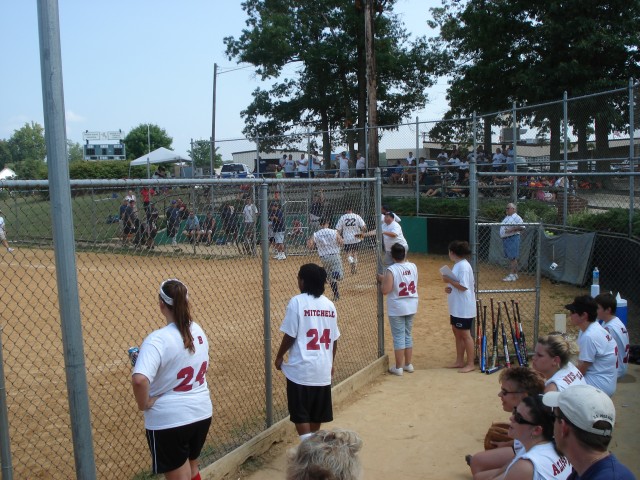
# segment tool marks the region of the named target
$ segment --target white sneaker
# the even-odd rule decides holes
[[[279,259],[281,260],[285,260],[287,258],[285,253],[284,252],[282,253],[281,254]]]
[[[388,371],[390,374],[398,376],[402,376],[403,374],[403,369],[401,368],[390,367]]]
[[[15,250],[13,248],[7,248],[7,252],[11,253]]]
[[[407,372],[408,373],[413,373],[415,369],[414,368],[412,364],[408,364],[403,367],[403,370]]]
[[[174,238],[171,243],[172,245],[173,246],[177,246],[177,242]]]
[[[353,256],[349,255],[348,258],[347,257],[349,263],[354,263],[354,259]]]
[[[511,282],[516,280],[516,276],[515,278],[514,274],[510,274],[503,278],[503,282]]]

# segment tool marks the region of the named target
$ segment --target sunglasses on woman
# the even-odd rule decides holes
[[[513,418],[515,422],[521,425],[527,425],[536,426],[538,425],[534,423],[525,419],[517,410],[517,408],[513,408]]]

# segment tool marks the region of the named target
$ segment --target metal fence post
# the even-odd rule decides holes
[[[260,186],[260,216],[261,238],[262,262],[263,308],[264,342],[265,393],[265,402],[266,426],[269,427],[273,424],[273,389],[271,359],[271,340],[270,297],[269,266],[268,209],[268,184],[264,181]]]
[[[420,117],[416,116],[416,133],[415,137],[416,143],[416,151],[414,156],[415,160],[415,175],[416,205],[416,216],[418,216],[420,212],[420,183],[419,160],[419,151],[420,153],[419,144],[419,118]]]
[[[512,186],[512,202],[516,203],[518,199],[518,177],[516,156],[516,152],[517,136],[519,129],[517,125],[517,110],[516,103],[517,102],[513,101],[512,106],[512,145],[511,147],[513,155],[513,170],[514,176]]]
[[[381,201],[382,185],[381,171],[379,167],[375,171],[376,182],[375,185],[375,208],[376,230],[376,235],[377,243],[374,247],[377,251],[377,272],[381,273],[383,267],[381,257],[380,246],[383,245],[382,240],[382,235],[380,215],[382,205]],[[385,351],[384,340],[384,313],[383,296],[379,288],[376,288],[377,292],[377,309],[378,331],[378,357],[382,357]]]
[[[563,161],[564,169],[563,167],[565,178],[563,192],[563,228],[566,229],[568,216],[568,202],[569,182],[567,174],[568,170],[568,151],[569,147],[568,142],[568,110],[567,91],[563,91],[563,126],[564,148]]]
[[[0,460],[2,468],[1,470],[2,474],[1,478],[4,480],[13,480],[13,472],[11,454],[8,416],[4,368],[3,349],[2,338],[3,328],[0,324]]]
[[[477,214],[478,195],[477,184],[477,157],[476,159],[477,145],[476,133],[477,123],[476,112],[474,111],[472,115],[472,124],[473,152],[470,159],[469,168],[469,186],[470,190],[469,205],[469,235],[471,251],[471,264],[474,274],[477,278]]]
[[[635,128],[634,123],[634,81],[632,77],[629,80],[629,140],[629,172],[635,172],[635,158],[634,135]],[[629,239],[633,236],[634,203],[635,191],[635,178],[631,174],[629,177],[629,209],[628,232]]]

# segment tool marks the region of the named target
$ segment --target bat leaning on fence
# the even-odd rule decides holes
[[[492,331],[492,354],[491,365],[487,373],[496,368],[497,357],[498,345],[497,346],[498,340],[498,326],[496,323],[494,315],[494,305],[493,298],[491,298],[491,309]]]
[[[528,353],[526,343],[525,334],[523,329],[520,315],[519,306],[518,302],[515,302],[515,311],[514,322],[517,317],[517,321],[519,333],[520,348],[523,359],[526,367],[528,364]]]
[[[476,302],[476,319],[475,323],[476,329],[476,333],[474,345],[474,357],[480,365],[480,353],[481,347],[480,328],[481,300],[477,299]]]
[[[524,367],[524,362],[523,362],[519,346],[514,327],[513,326],[506,301],[503,302],[506,316],[508,320],[515,351],[516,357],[519,365]]]
[[[487,305],[483,306],[482,323],[482,334],[481,349],[480,370],[484,373],[487,368],[487,340],[486,323]]]
[[[510,361],[507,338],[505,331],[503,319],[501,317],[501,306],[498,301],[498,308],[497,317],[500,324],[502,333],[503,349],[504,354],[505,358],[505,364],[508,369],[511,366]]]

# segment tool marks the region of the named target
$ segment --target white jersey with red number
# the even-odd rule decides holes
[[[462,259],[455,264],[452,270],[453,274],[459,281],[460,285],[467,289],[462,291],[452,287],[452,291],[448,296],[448,303],[450,315],[460,318],[476,318],[476,312],[475,282],[472,267],[466,259]]]
[[[560,369],[550,378],[545,382],[545,386],[553,383],[556,385],[557,391],[562,391],[571,386],[586,384],[583,375],[577,367],[569,361],[566,366]]]
[[[285,334],[295,339],[293,346],[289,349],[287,362],[282,364],[282,369],[287,379],[299,385],[314,386],[326,386],[331,384],[331,371],[333,363],[333,356],[334,342],[339,338],[340,334],[337,323],[337,312],[334,304],[324,294],[317,298],[305,293],[294,296],[290,301],[287,307],[285,317],[280,329]]]
[[[393,275],[393,287],[387,296],[387,312],[389,316],[403,316],[416,314],[418,305],[418,273],[416,265],[410,262],[395,263],[386,269]]]
[[[613,317],[612,319],[604,323],[603,327],[608,331],[615,341],[617,346],[617,379],[622,378],[627,373],[630,347],[630,341],[628,332],[623,322],[617,317]]]
[[[356,234],[361,233],[362,229],[366,225],[362,217],[354,213],[348,213],[341,216],[337,223],[335,228],[341,233],[345,244],[355,244],[360,242],[362,240],[355,237]]]
[[[598,322],[595,321],[590,323],[585,331],[580,331],[578,337],[577,341],[580,351],[578,360],[591,363],[585,374],[585,379],[586,383],[600,389],[611,396],[615,393],[617,382],[617,373],[616,364],[617,360],[616,349],[616,343],[611,336]]]
[[[552,442],[534,445],[529,451],[523,449],[520,453],[516,455],[505,471],[505,475],[516,462],[523,460],[527,460],[533,464],[533,480],[560,480],[567,479],[572,472],[572,468],[567,458],[558,454]]]
[[[194,340],[195,353],[191,353],[184,345],[181,335],[174,323],[151,333],[143,342],[132,374],[142,374],[150,380],[150,397],[159,397],[151,408],[144,412],[145,428],[151,430],[161,430],[186,425],[212,417],[212,404],[206,378],[206,374],[209,362],[208,341],[201,327],[192,321],[190,330]]]

